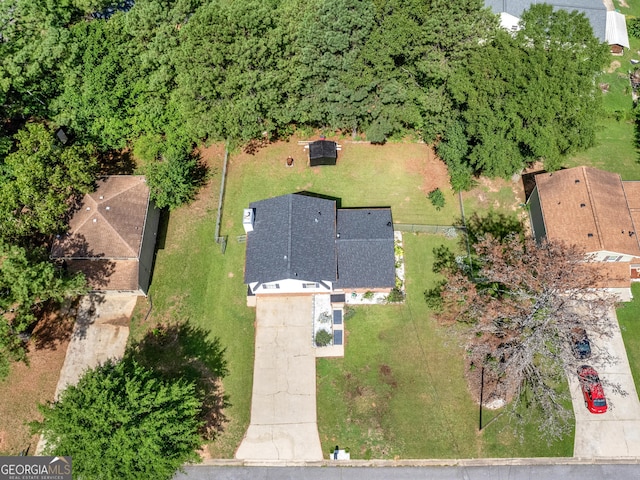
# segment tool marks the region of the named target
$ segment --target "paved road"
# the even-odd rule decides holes
[[[640,479],[640,465],[606,464],[599,465],[585,464],[583,465],[523,465],[424,467],[328,467],[324,468],[312,467],[238,467],[202,466],[186,467],[186,473],[177,473],[174,480],[266,480],[283,479],[300,480],[407,480],[418,479],[441,480],[546,480],[584,480],[588,479],[601,480],[631,480]]]
[[[615,354],[620,361],[614,365],[601,365],[596,362],[584,361],[595,367],[601,378],[620,385],[628,394],[624,396],[615,393],[604,384],[605,393],[610,409],[604,414],[593,415],[586,409],[581,389],[577,380],[577,375],[570,375],[569,380],[576,423],[574,447],[574,457],[588,458],[601,457],[640,457],[640,404],[631,372],[615,312],[613,308],[609,313],[609,318],[613,327],[613,338],[600,338],[591,336],[591,342]]]
[[[317,426],[315,353],[312,343],[312,296],[277,296],[265,298],[261,297],[257,300],[254,375],[250,426],[236,454],[236,458],[249,461],[272,462],[291,460],[304,461],[314,461],[323,459]]]

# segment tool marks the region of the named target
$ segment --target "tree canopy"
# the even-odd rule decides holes
[[[198,461],[196,450],[202,444],[198,430],[202,426],[197,416],[202,404],[193,383],[180,380],[169,381],[161,379],[152,371],[131,360],[116,363],[110,361],[86,372],[75,386],[68,386],[54,404],[40,406],[44,420],[37,426],[47,439],[46,452],[52,455],[71,455],[73,459],[73,472],[75,478],[110,479],[171,479],[183,463]]]
[[[603,276],[584,255],[574,247],[546,242],[539,245],[532,239],[513,234],[497,238],[486,234],[472,247],[476,257],[473,273],[467,262],[457,262],[452,254],[445,249],[438,250],[435,268],[447,278],[435,291],[425,292],[428,300],[439,299],[441,322],[463,324],[463,338],[467,355],[467,376],[471,390],[477,398],[481,387],[479,369],[485,369],[485,399],[511,402],[510,412],[522,421],[537,417],[530,412],[542,410],[541,435],[553,440],[568,432],[572,411],[566,407],[569,400],[565,377],[574,374],[579,361],[572,353],[572,330],[586,327],[596,335],[611,337],[612,327],[608,317],[617,300],[612,294],[603,291],[593,292],[603,281]],[[596,346],[592,357],[600,362],[611,363],[615,360],[609,352]]]

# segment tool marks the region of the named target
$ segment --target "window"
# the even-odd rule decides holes
[[[307,282],[302,284],[303,288],[319,288],[319,283]]]
[[[616,262],[620,261],[623,257],[624,256],[606,256],[604,259],[605,262]]]
[[[278,283],[266,283],[268,284],[263,284],[263,289],[279,289],[280,287]]]

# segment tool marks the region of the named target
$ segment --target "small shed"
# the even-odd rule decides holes
[[[318,140],[309,144],[308,148],[309,152],[309,162],[310,166],[329,165],[335,165],[337,160],[337,154],[338,146],[336,142],[325,140]]]

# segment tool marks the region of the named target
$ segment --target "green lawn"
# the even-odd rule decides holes
[[[627,353],[628,361],[629,361],[637,392],[640,392],[640,283],[632,283],[633,301],[622,304],[617,311],[617,316],[620,326]]]
[[[614,62],[618,62],[619,66],[615,69],[611,68],[601,74],[597,79],[598,84],[609,84],[609,90],[604,95],[604,112],[596,136],[596,146],[584,152],[579,153],[565,162],[565,166],[570,167],[581,165],[587,165],[613,172],[619,173],[623,180],[640,180],[640,153],[634,144],[635,130],[632,111],[633,103],[631,96],[631,89],[628,75],[630,71],[640,66],[634,66],[630,63],[630,59],[639,59],[640,39],[630,38],[631,48],[626,50],[624,56],[610,56],[611,64],[615,66]],[[625,9],[621,9],[622,13],[627,13]]]
[[[132,326],[132,340],[157,323],[184,319],[211,332],[226,348],[229,373],[222,383],[232,405],[227,411],[229,422],[224,433],[208,447],[212,456],[231,459],[249,423],[253,364],[254,310],[246,307],[243,274],[245,243],[238,243],[235,237],[244,233],[241,225],[242,211],[252,201],[301,190],[339,197],[344,207],[391,205],[395,222],[449,224],[460,214],[457,200],[446,187],[447,205],[439,212],[426,199],[425,179],[429,174],[426,145],[414,143],[389,144],[379,148],[364,144],[345,144],[337,167],[307,168],[303,149],[295,142],[282,142],[261,150],[255,157],[235,152],[230,159],[224,204],[221,234],[229,237],[225,255],[213,241],[218,194],[219,174],[213,180],[215,186],[206,188],[194,204],[173,211],[167,221],[166,235],[161,235],[151,291],[153,307],[149,320],[142,322],[149,305],[140,304]],[[380,305],[358,308],[354,317],[347,321],[346,358],[318,361],[318,406],[319,428],[325,450],[336,444],[350,446],[354,458],[504,457],[515,456],[572,455],[572,438],[550,447],[528,433],[523,443],[514,436],[505,416],[477,434],[478,407],[470,398],[463,375],[463,353],[456,339],[433,321],[421,295],[434,279],[431,272],[432,248],[445,237],[407,234],[406,243],[408,302],[399,306]],[[285,158],[291,154],[297,160],[293,168],[285,168]],[[505,195],[501,190],[487,193],[498,199]],[[486,422],[496,413],[486,412]],[[213,170],[222,171],[217,163]]]
[[[432,248],[445,242],[455,249],[455,243],[440,236],[405,234],[405,252],[407,264],[407,302],[403,305],[381,305],[357,307],[354,316],[345,322],[347,337],[344,359],[319,359],[318,364],[318,413],[321,441],[325,452],[337,444],[351,448],[351,458],[453,458],[541,456],[572,456],[573,435],[549,446],[537,436],[533,428],[526,431],[522,439],[515,435],[505,415],[478,434],[478,408],[469,395],[463,373],[463,351],[455,337],[434,321],[423,299],[423,290],[433,285],[434,276],[431,272]],[[484,425],[500,412],[484,411]]]

